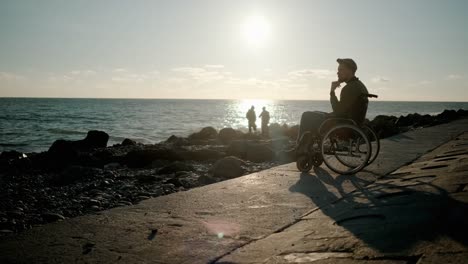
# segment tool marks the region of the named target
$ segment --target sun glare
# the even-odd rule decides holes
[[[242,26],[242,33],[249,44],[255,46],[259,46],[265,43],[270,34],[271,30],[270,24],[266,18],[262,16],[252,16],[247,18],[244,22]]]

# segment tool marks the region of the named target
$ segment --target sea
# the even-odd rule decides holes
[[[247,131],[246,111],[253,105],[258,116],[264,106],[270,113],[270,123],[293,125],[298,124],[302,113],[306,111],[318,111],[331,112],[331,107],[329,101],[318,101],[222,100],[154,99],[74,99],[52,98],[0,98],[0,151],[15,150],[23,152],[37,152],[46,151],[55,140],[60,139],[74,140],[83,139],[89,130],[101,130],[107,132],[110,136],[108,145],[121,143],[123,139],[129,138],[142,143],[149,144],[163,141],[172,135],[181,136],[186,136],[207,126],[211,126],[217,129],[228,127]],[[376,115],[392,115],[397,116],[415,113],[436,115],[446,109],[463,109],[468,110],[468,102],[401,102],[381,101],[377,100],[370,101],[367,117],[372,120]]]

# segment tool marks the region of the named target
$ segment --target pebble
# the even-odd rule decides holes
[[[56,213],[43,213],[41,216],[45,221],[50,222],[61,220],[63,220],[66,218],[60,214]]]

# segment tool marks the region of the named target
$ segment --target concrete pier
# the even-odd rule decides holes
[[[91,215],[69,219],[35,228],[16,236],[6,237],[0,243],[0,263],[302,263],[354,263],[366,261],[370,263],[438,263],[446,260],[466,260],[468,255],[466,221],[467,223],[468,140],[468,118],[446,124],[404,133],[381,141],[381,153],[375,162],[357,175],[349,176],[336,175],[324,166],[302,175],[293,163],[203,187],[146,200],[137,205],[116,208]]]

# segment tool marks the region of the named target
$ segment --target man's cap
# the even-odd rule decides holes
[[[355,72],[357,71],[357,65],[353,59],[349,58],[338,58],[337,61],[340,64],[346,65],[347,67]]]

